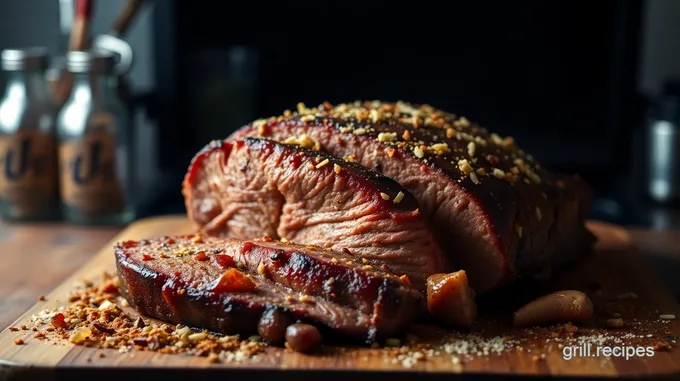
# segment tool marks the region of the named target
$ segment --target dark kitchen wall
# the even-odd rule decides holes
[[[312,105],[325,100],[340,102],[362,99],[406,100],[426,103],[464,115],[504,135],[512,135],[527,149],[553,169],[610,171],[612,166],[622,165],[621,144],[640,106],[636,93],[643,2],[630,0],[586,1],[446,1],[422,0],[408,7],[382,0],[305,1],[249,1],[221,12],[213,1],[176,2],[176,19],[179,103],[184,107],[175,119],[184,125],[177,131],[190,131],[181,143],[189,147],[182,160],[210,139],[222,137],[253,117],[277,114],[286,108],[293,108],[299,100]],[[243,50],[246,60],[258,66],[245,86],[240,98],[243,103],[230,107],[228,86],[238,89],[228,78],[233,62],[234,49]],[[223,64],[212,72],[199,57],[221,57]],[[223,102],[216,101],[220,80],[211,79],[210,73],[223,80]],[[177,156],[177,149],[167,153]]]
[[[680,78],[680,1],[672,0],[650,0],[645,3],[643,23],[642,44],[642,51],[640,57],[640,72],[639,89],[646,94],[654,95],[660,92],[663,82],[669,78]]]

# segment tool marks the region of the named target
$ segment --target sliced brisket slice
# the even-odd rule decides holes
[[[130,304],[145,314],[165,321],[203,328],[227,334],[255,332],[261,314],[269,309],[277,308],[288,313],[295,319],[317,323],[337,333],[369,341],[397,334],[411,323],[422,300],[421,294],[395,275],[376,269],[362,266],[343,253],[331,253],[322,249],[277,242],[232,240],[189,235],[148,240],[120,242],[114,247],[122,292]],[[234,275],[245,277],[244,282],[234,282]]]
[[[511,138],[503,138],[464,118],[424,105],[419,106],[406,103],[357,102],[335,106],[325,103],[311,110],[300,104],[297,112],[251,123],[233,134],[229,139],[240,139],[246,136],[257,136],[282,141],[304,136],[323,151],[338,157],[350,158],[361,164],[395,180],[412,193],[419,203],[422,216],[438,227],[441,243],[447,247],[453,266],[466,270],[473,288],[482,293],[506,284],[519,276],[546,277],[556,265],[588,249],[593,242],[593,236],[583,227],[590,200],[590,188],[577,176],[559,176],[551,173],[518,147]]]
[[[353,163],[316,151],[296,145],[255,138],[245,138],[238,141],[213,142],[197,154],[183,183],[183,191],[189,216],[203,232],[215,236],[248,239],[265,235],[298,243],[314,245],[353,255],[357,261],[376,266],[387,265],[394,273],[407,275],[416,287],[424,291],[426,278],[432,274],[449,270],[434,235],[421,217],[416,199],[395,181]]]

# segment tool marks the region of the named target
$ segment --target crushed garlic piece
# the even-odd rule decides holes
[[[430,145],[430,149],[439,155],[444,154],[450,152],[450,150],[447,144],[445,143],[438,143],[431,146]]]
[[[467,148],[467,149],[469,156],[473,157],[475,153],[476,149],[476,144],[472,141],[468,143]]]
[[[315,168],[319,169],[320,168],[321,168],[329,163],[329,159],[324,159],[324,160],[317,164],[316,164]]]
[[[466,174],[469,174],[473,172],[473,168],[472,167],[467,159],[463,159],[458,161],[458,166],[461,171]]]
[[[397,137],[396,133],[392,133],[380,132],[378,136],[378,141],[381,142],[391,142],[396,140],[398,138]]]
[[[492,140],[495,144],[500,145],[503,143],[503,139],[497,134],[495,133],[491,133],[490,136]]]

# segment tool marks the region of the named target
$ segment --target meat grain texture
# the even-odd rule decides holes
[[[350,254],[366,265],[380,266],[386,265],[394,272],[407,275],[414,285],[424,291],[427,276],[444,271],[449,267],[433,233],[422,218],[416,199],[395,181],[358,165],[312,149],[256,138],[245,138],[237,141],[217,141],[210,144],[195,157],[183,185],[188,215],[204,233],[214,236],[247,239],[264,236],[323,247]]]
[[[327,103],[311,109],[299,103],[296,112],[287,111],[282,116],[258,120],[242,128],[229,138],[234,141],[250,136],[297,144],[312,142],[309,146],[334,156],[358,163],[396,181],[416,198],[420,215],[434,227],[440,243],[447,252],[447,272],[462,269],[466,271],[472,287],[477,293],[484,293],[506,285],[519,277],[545,279],[561,264],[588,250],[595,239],[584,226],[592,190],[577,176],[562,176],[551,173],[520,148],[512,138],[499,136],[463,117],[442,111],[427,105],[415,105],[403,102],[387,103],[372,101],[333,106]],[[267,215],[271,223],[263,225],[242,217],[233,225],[245,235],[258,233],[268,229],[270,234],[290,233],[290,226],[298,226],[308,219],[325,219],[328,213],[292,212],[285,219],[277,207],[282,201],[269,199],[260,204],[252,203],[252,208],[263,208],[252,215]],[[218,213],[205,205],[197,208],[190,193],[187,206],[194,211],[191,218],[200,225],[209,225]],[[216,166],[206,172],[211,180],[219,177],[220,168]],[[334,219],[343,219],[344,212],[352,212],[352,208],[343,205]],[[397,235],[393,242],[403,244],[413,238],[406,235]],[[314,192],[320,189],[311,185],[305,192],[314,203]],[[363,231],[380,231],[380,224],[371,223]],[[304,233],[294,238],[301,240],[314,239]],[[421,256],[415,256],[414,263],[422,260]],[[431,274],[430,267],[423,267],[424,271]],[[259,176],[267,177],[263,168]]]

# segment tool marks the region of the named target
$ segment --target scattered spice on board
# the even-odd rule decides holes
[[[608,317],[597,327],[574,325],[570,323],[536,327],[503,329],[493,317],[482,315],[473,329],[467,332],[428,326],[416,325],[403,337],[389,338],[368,348],[326,347],[324,354],[360,355],[360,361],[375,358],[406,368],[415,368],[432,360],[441,361],[457,366],[476,360],[489,360],[507,353],[525,352],[533,361],[543,361],[549,352],[560,351],[566,346],[639,346],[652,347],[656,352],[675,349],[677,339],[669,325],[678,321],[666,313],[660,313],[652,308],[645,308],[646,313],[641,314],[640,309],[629,304],[637,298],[613,296],[614,302],[594,299],[594,305],[601,306],[600,313]],[[15,345],[30,344],[30,340],[61,341],[104,350],[92,356],[91,361],[107,357],[103,351],[107,349],[125,353],[133,351],[151,351],[167,354],[185,354],[203,357],[209,363],[253,361],[269,346],[258,337],[223,336],[178,325],[165,324],[136,314],[118,292],[118,277],[105,273],[99,282],[85,281],[78,285],[69,297],[67,304],[51,310],[46,308],[17,327],[9,327],[9,331],[19,333],[30,330],[33,335],[14,338]],[[619,319],[626,323],[621,326]]]
[[[238,336],[224,336],[212,334],[205,331],[197,331],[181,325],[159,324],[151,321],[145,322],[143,318],[122,310],[129,305],[118,293],[118,278],[104,273],[101,284],[97,285],[90,282],[81,284],[69,297],[70,303],[55,310],[46,309],[31,317],[30,321],[37,328],[37,332],[33,337],[40,340],[66,340],[77,345],[106,349],[116,349],[123,354],[132,350],[149,351],[170,354],[186,354],[205,357],[212,362],[226,362],[253,359],[264,350],[265,344],[242,339]],[[103,352],[98,358],[104,358]]]

